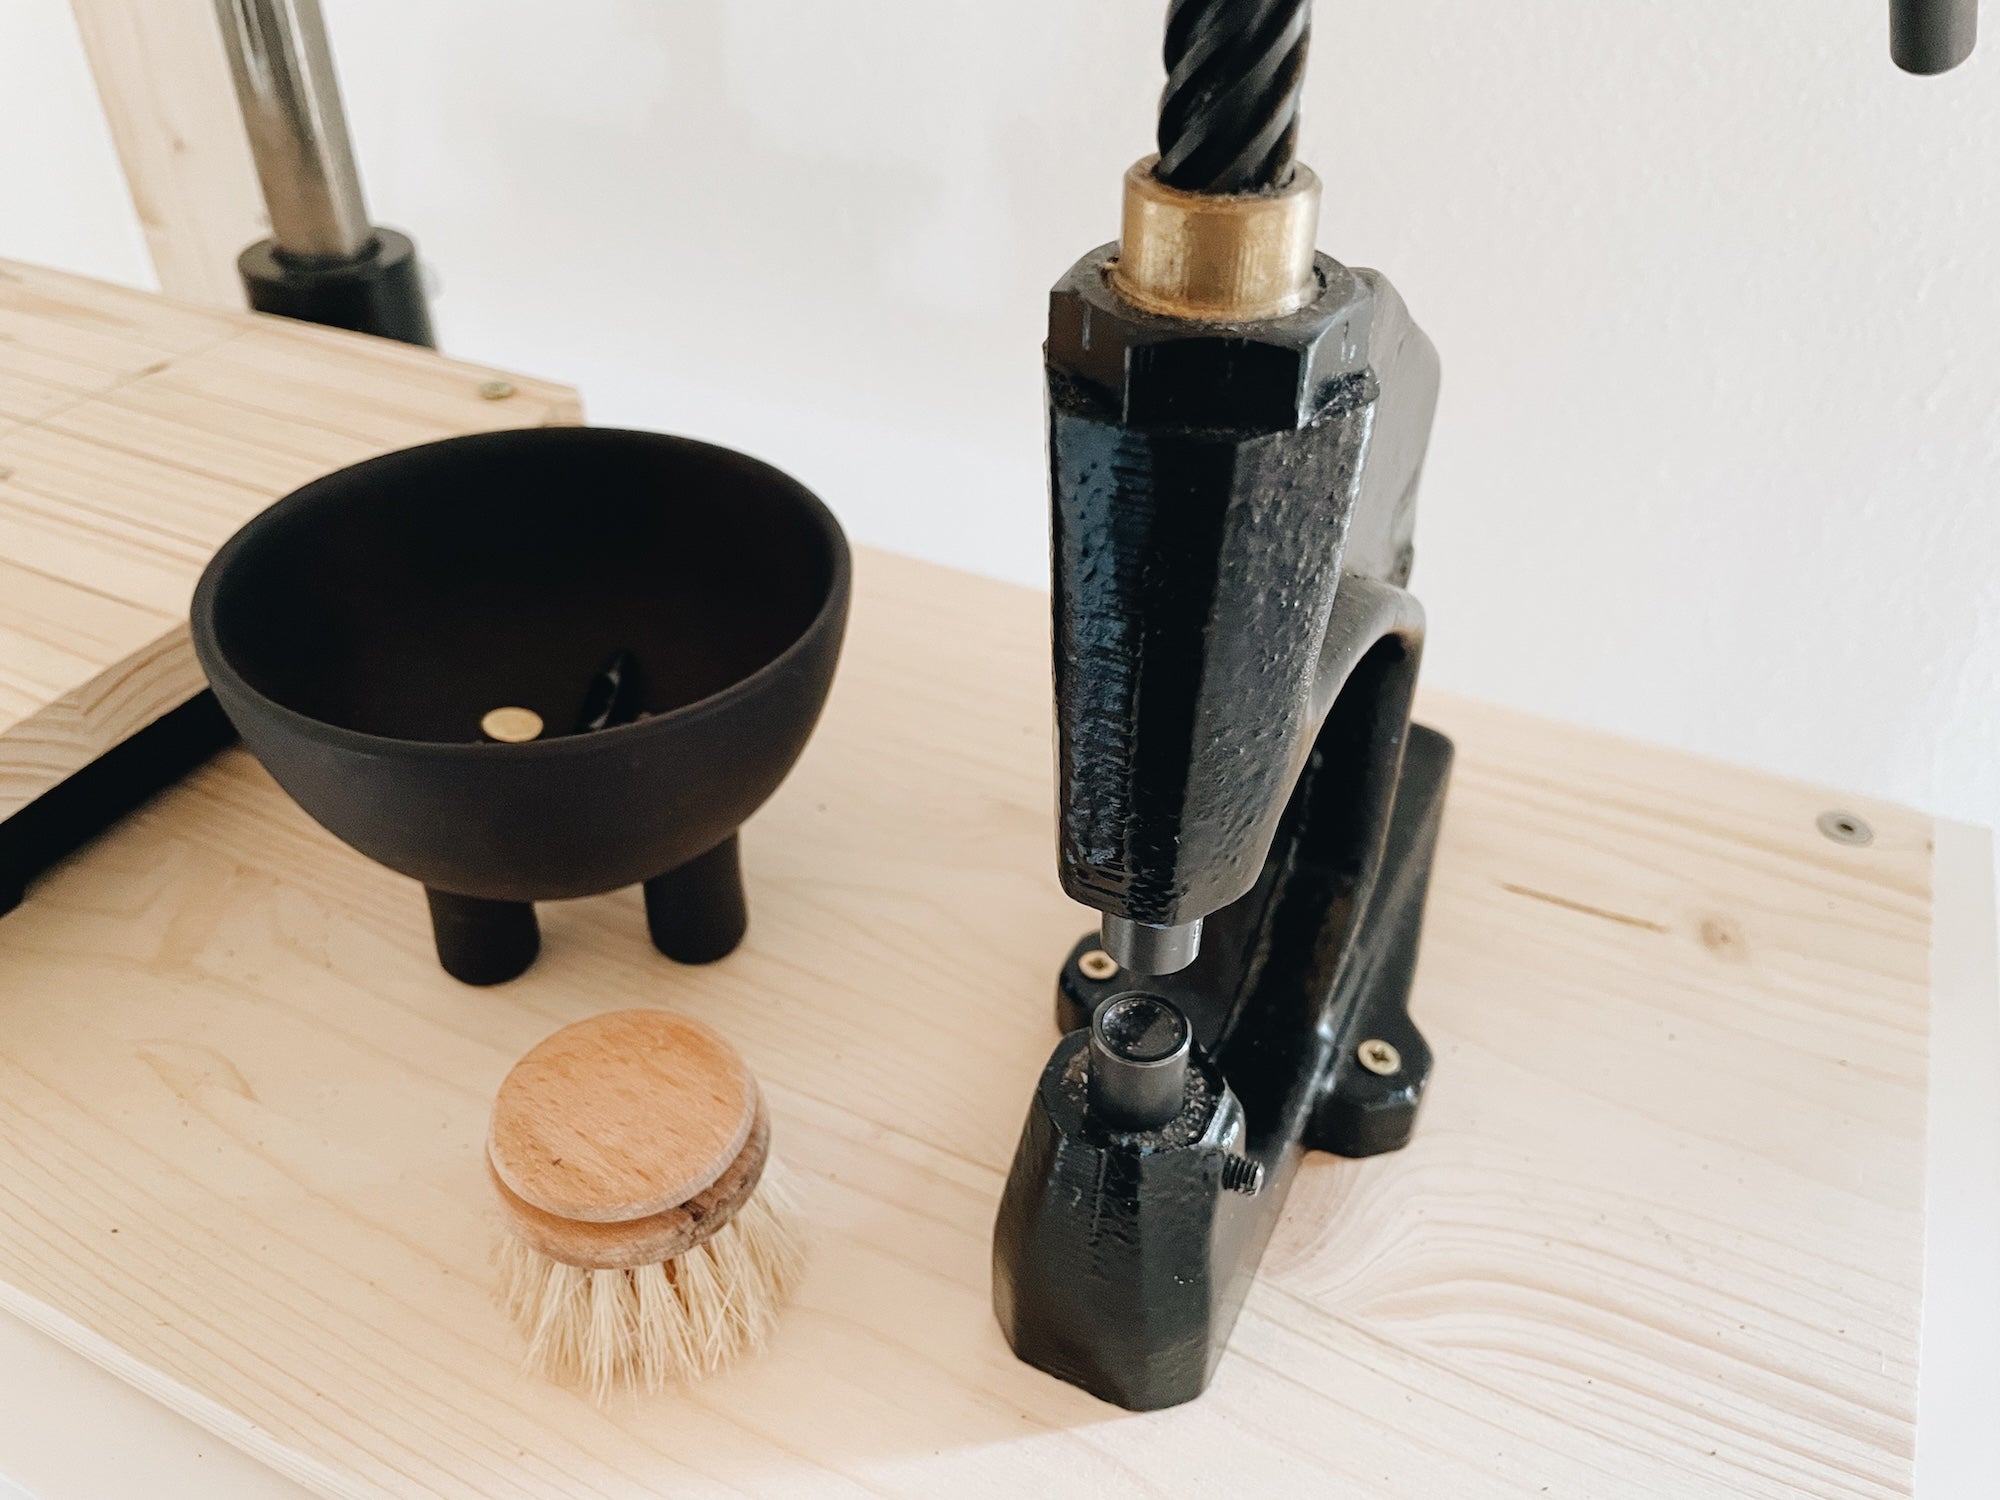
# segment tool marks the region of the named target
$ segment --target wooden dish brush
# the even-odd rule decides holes
[[[528,1365],[558,1381],[584,1386],[599,1399],[622,1385],[654,1389],[704,1376],[765,1341],[803,1266],[803,1247],[791,1207],[770,1169],[770,1126],[755,1080],[730,1045],[709,1026],[663,1011],[635,1010],[600,1015],[560,1029],[526,1054],[509,1073],[496,1098],[488,1147],[488,1169],[507,1215],[499,1252],[506,1306],[528,1339]]]

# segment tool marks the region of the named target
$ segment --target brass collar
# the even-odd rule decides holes
[[[1268,319],[1294,312],[1311,300],[1316,288],[1314,262],[1320,192],[1317,175],[1299,163],[1287,185],[1270,192],[1227,195],[1199,194],[1172,188],[1154,177],[1155,155],[1136,162],[1125,175],[1120,253],[1109,269],[1112,286],[1126,301],[1147,312],[1200,321],[1232,322]]]

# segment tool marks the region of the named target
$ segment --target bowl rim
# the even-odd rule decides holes
[[[310,738],[353,751],[451,759],[506,755],[522,760],[601,752],[610,744],[639,742],[649,735],[665,734],[738,704],[812,648],[827,630],[841,631],[851,593],[852,549],[836,515],[813,490],[777,466],[728,446],[645,429],[585,425],[547,424],[467,433],[398,448],[328,471],[280,497],[238,528],[212,555],[196,584],[188,615],[195,654],[212,688],[220,676],[231,692],[243,694]],[[828,546],[832,565],[825,596],[812,619],[783,650],[755,670],[718,691],[659,714],[585,734],[563,734],[522,742],[417,740],[357,730],[308,715],[258,690],[243,677],[221,648],[215,624],[216,598],[224,573],[252,538],[287,513],[311,503],[317,490],[335,478],[422,451],[461,446],[489,446],[496,440],[520,442],[558,434],[568,440],[639,439],[725,456],[769,475],[794,494]]]

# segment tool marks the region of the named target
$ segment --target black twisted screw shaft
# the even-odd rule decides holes
[[[1309,28],[1309,0],[1172,0],[1167,21],[1164,53],[1168,76],[1160,107],[1158,178],[1172,187],[1202,193],[1246,193],[1282,186],[1292,173]]]

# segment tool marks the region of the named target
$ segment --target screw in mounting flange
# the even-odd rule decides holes
[[[495,401],[506,399],[516,394],[516,387],[509,381],[502,379],[492,379],[482,383],[478,388],[478,393],[484,400]]]
[[[1076,961],[1078,971],[1085,979],[1095,982],[1103,982],[1114,978],[1119,972],[1119,965],[1100,947],[1082,953]]]
[[[1869,824],[1857,814],[1837,809],[1822,812],[1816,820],[1817,829],[1830,841],[1854,847],[1864,847],[1872,843],[1875,834]]]
[[[1402,1061],[1399,1050],[1390,1042],[1380,1039],[1370,1039],[1361,1043],[1357,1050],[1357,1058],[1363,1067],[1375,1075],[1386,1077],[1395,1075],[1401,1071]]]

